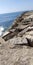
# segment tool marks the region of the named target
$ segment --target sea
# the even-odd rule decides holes
[[[22,12],[16,12],[12,13],[0,14],[0,37],[2,35],[4,31],[10,27],[13,23],[14,21]]]

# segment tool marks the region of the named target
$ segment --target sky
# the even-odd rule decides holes
[[[33,10],[33,0],[0,0],[0,14],[5,13],[15,12],[19,11],[32,10]]]

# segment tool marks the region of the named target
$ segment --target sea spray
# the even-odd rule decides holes
[[[4,28],[3,26],[0,26],[0,36],[3,34]]]

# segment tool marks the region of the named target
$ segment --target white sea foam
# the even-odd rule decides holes
[[[0,36],[3,34],[4,28],[3,26],[0,26]]]

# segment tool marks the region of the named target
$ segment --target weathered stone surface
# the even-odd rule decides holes
[[[29,45],[33,47],[33,35],[31,32],[32,35],[29,35],[29,34],[25,36],[27,40]]]
[[[9,43],[5,45],[4,44],[1,48],[0,46],[0,65],[33,65],[33,48],[28,46],[20,46],[22,45],[18,46],[18,45],[11,49],[11,44]]]
[[[8,40],[6,42],[8,43],[3,43],[5,44],[0,43],[0,65],[33,65],[33,19],[32,14],[33,16],[33,11],[29,11],[31,12],[25,12],[20,16],[16,19],[12,26],[9,30],[10,33],[4,37],[2,37],[3,39]],[[12,34],[11,32],[12,30]],[[26,26],[27,26],[27,27],[26,28]],[[31,46],[32,46],[32,47],[31,48]]]

